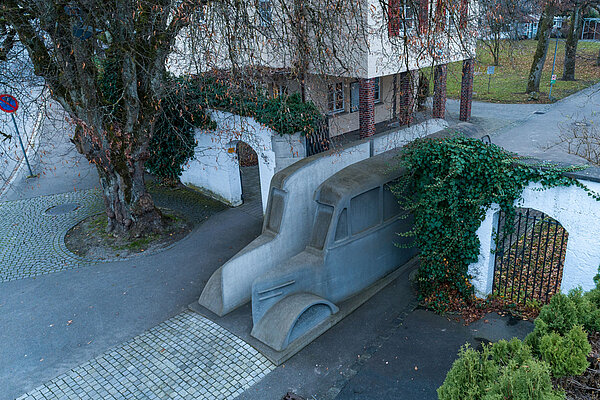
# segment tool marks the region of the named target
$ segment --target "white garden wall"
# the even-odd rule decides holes
[[[282,136],[250,117],[242,117],[226,112],[213,110],[209,113],[218,126],[216,130],[197,129],[195,133],[197,144],[194,158],[185,167],[181,177],[182,182],[232,206],[242,205],[242,190],[238,159],[235,151],[237,142],[242,141],[251,146],[258,156],[263,212],[266,210],[270,183],[274,174],[306,156],[304,138],[299,134]],[[446,121],[439,119],[432,119],[422,123],[373,136],[369,143],[371,156],[391,149],[403,146],[410,141],[443,129],[448,126]]]
[[[561,287],[561,292],[566,292],[581,285],[584,290],[591,290],[594,286],[593,277],[597,274],[600,263],[600,203],[588,195],[586,191],[576,186],[552,188],[543,190],[540,184],[530,184],[524,191],[521,198],[518,202],[519,207],[535,209],[544,213],[558,221],[568,231],[568,238]],[[492,238],[493,233],[497,226],[499,207],[494,204],[487,212],[486,217],[477,232],[481,244],[479,259],[469,267],[469,273],[475,277],[472,282],[478,295],[485,296],[491,293],[494,269],[494,244]],[[600,193],[600,183],[587,180],[579,181],[597,193]]]
[[[263,212],[267,203],[270,180],[275,172],[275,154],[272,148],[272,136],[277,134],[269,128],[248,117],[242,117],[230,113],[213,110],[209,113],[218,126],[215,131],[200,129],[196,130],[195,136],[197,143],[194,159],[189,162],[181,176],[182,183],[192,186],[204,191],[208,194],[233,206],[242,205],[242,192],[238,161],[235,150],[238,141],[242,141],[251,146],[258,156],[263,208]]]

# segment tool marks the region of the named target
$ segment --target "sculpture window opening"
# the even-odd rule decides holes
[[[347,210],[348,209],[344,208],[339,217],[335,236],[335,241],[339,241],[344,239],[348,237],[348,229],[347,214]]]
[[[380,218],[379,214],[380,206],[379,196],[380,188],[378,187],[353,197],[350,201],[350,209],[352,234],[356,234],[364,231],[376,225],[380,222]]]
[[[317,211],[312,235],[309,246],[317,249],[322,250],[324,247],[328,231],[330,226],[333,213],[333,207],[323,204],[319,204]]]
[[[272,6],[270,0],[259,0],[258,7],[258,11],[260,19],[260,23],[261,27],[265,27],[267,28],[272,26]]]
[[[278,233],[280,228],[282,218],[285,204],[285,192],[282,191],[276,188],[272,188],[271,199],[271,205],[269,214],[268,219],[267,228],[273,232]]]
[[[391,191],[387,184],[385,184],[383,192],[383,214],[384,222],[398,216],[401,213],[402,209],[399,203],[397,198],[395,196]]]

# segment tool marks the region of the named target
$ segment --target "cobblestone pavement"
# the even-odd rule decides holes
[[[40,197],[32,199],[4,202],[0,202],[0,278],[0,282],[4,282],[36,276],[78,267],[91,264],[93,261],[83,259],[70,252],[65,246],[64,237],[67,231],[81,220],[90,215],[100,212],[103,206],[99,191],[95,190],[87,190]]]
[[[190,311],[186,311],[96,358],[81,365],[22,396],[17,400],[85,399],[233,399],[273,370],[275,366],[248,344],[209,320]]]
[[[66,248],[64,238],[68,230],[87,217],[103,211],[103,206],[99,189],[64,193],[14,201],[0,202],[0,282],[12,281],[94,264],[101,261],[85,259],[72,253]],[[226,208],[221,204],[189,189],[183,188],[172,189],[150,184],[150,191],[158,206],[176,210],[184,215],[195,225],[202,223],[211,215]]]

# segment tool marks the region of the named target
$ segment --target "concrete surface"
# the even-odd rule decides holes
[[[309,241],[316,205],[313,198],[315,189],[326,179],[347,166],[385,151],[400,147],[409,141],[439,131],[448,125],[445,121],[435,119],[403,129],[388,131],[370,138],[342,145],[329,151],[303,159],[277,173],[272,180],[268,192],[263,234],[215,272],[199,299],[200,304],[218,315],[222,316],[249,301],[251,297],[251,284],[255,280],[305,248]],[[265,189],[263,175],[261,170],[261,191],[265,200]],[[282,195],[276,198],[277,202],[273,204],[273,189]],[[277,219],[276,227],[271,223]]]
[[[416,249],[401,247],[410,244],[409,240],[399,238],[397,234],[412,230],[412,219],[407,219],[386,185],[402,175],[405,171],[391,168],[395,160],[396,151],[389,151],[348,166],[324,181],[315,192],[316,212],[312,220],[311,240],[302,252],[280,263],[276,268],[256,278],[252,285],[252,313],[253,323],[252,336],[278,351],[282,351],[296,339],[310,334],[311,330],[321,323],[341,317],[335,315],[341,302],[359,294],[377,281],[404,264],[414,256]]]
[[[531,323],[491,314],[468,326],[425,310],[416,310],[409,314],[375,353],[368,357],[357,373],[343,388],[335,398],[341,400],[437,399],[436,390],[443,382],[457,355],[459,348],[466,343],[477,349],[482,342],[486,343],[516,337],[523,339],[533,328]],[[328,397],[316,397],[323,400]]]
[[[369,142],[361,142],[335,153],[323,153],[303,159],[276,174],[271,183],[270,191],[279,190],[281,201],[272,206],[273,195],[269,197],[262,235],[245,248],[241,252],[221,266],[210,279],[199,300],[200,304],[220,316],[224,315],[247,302],[251,299],[251,285],[255,279],[276,267],[283,261],[303,250],[307,244],[312,227],[311,223],[316,207],[313,200],[314,191],[325,179],[346,166],[369,157]],[[273,224],[274,219],[278,220],[276,229]]]
[[[260,231],[260,221],[238,208],[215,215],[168,251],[127,261],[107,263],[50,274],[39,278],[31,278],[2,283],[0,294],[0,340],[2,351],[0,363],[0,399],[10,399],[20,395],[164,321],[185,310],[188,304],[196,300],[209,277],[217,267],[258,235]]]
[[[28,178],[29,172],[23,164],[17,173],[13,182],[0,197],[0,201],[5,201],[31,198],[46,195],[63,193],[78,190],[85,190],[99,187],[99,180],[95,165],[90,165],[83,155],[78,153],[70,139],[73,127],[65,119],[65,114],[54,105],[47,106],[45,111],[46,115],[41,126],[36,151],[31,154],[30,162],[35,173],[40,175],[34,178]]]
[[[597,135],[600,124],[600,115],[597,111],[600,105],[600,83],[590,87],[554,103],[546,105],[536,104],[502,104],[473,102],[471,122],[482,127],[491,137],[492,142],[518,154],[548,161],[576,164],[589,164],[582,158],[568,153],[568,148],[562,141],[561,137],[567,135],[574,130],[581,130],[587,128],[577,125],[583,123]],[[455,100],[447,100],[447,121],[454,124],[458,119],[459,102]]]

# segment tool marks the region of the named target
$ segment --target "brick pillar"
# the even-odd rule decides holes
[[[375,134],[374,100],[375,88],[375,79],[360,79],[359,84],[359,115],[360,137],[363,138],[371,136]]]
[[[462,78],[461,88],[460,105],[460,112],[459,121],[468,121],[471,116],[471,109],[473,89],[473,83],[475,60],[473,59],[467,59],[463,61]]]
[[[428,25],[429,17],[428,19],[429,7],[429,0],[418,0],[418,24],[419,24],[418,28],[420,34],[426,34],[428,30]]]
[[[407,71],[400,74],[400,88],[399,92],[400,96],[400,106],[399,119],[400,125],[408,125],[412,122],[413,118],[415,102],[415,92],[414,92],[416,80],[416,71]]]
[[[433,108],[432,113],[434,118],[445,118],[445,109],[447,93],[446,89],[447,73],[447,64],[443,64],[435,67],[434,74],[433,104]]]

